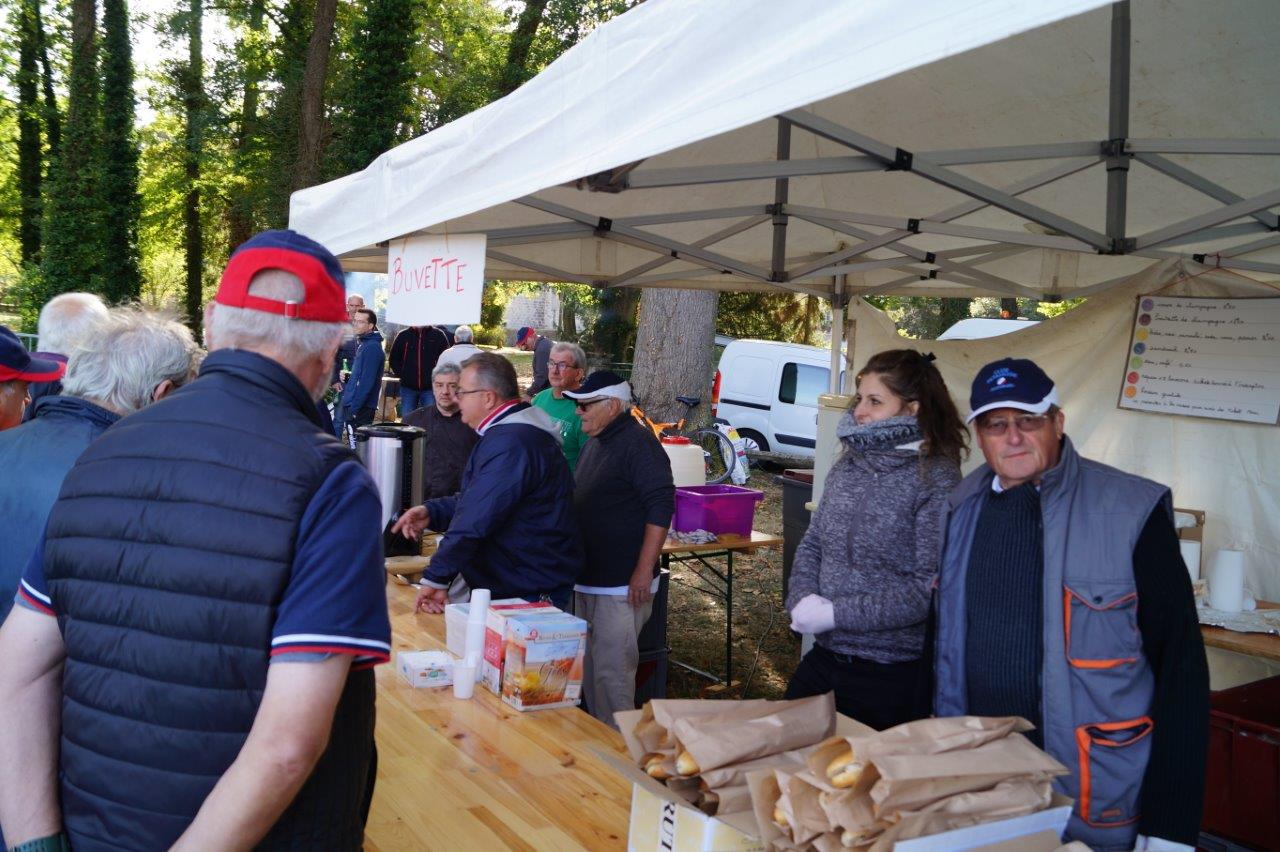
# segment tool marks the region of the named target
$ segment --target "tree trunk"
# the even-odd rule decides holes
[[[204,247],[200,207],[200,192],[199,185],[203,147],[203,62],[202,39],[202,0],[190,0],[187,28],[188,38],[188,61],[183,83],[183,96],[185,116],[185,168],[186,190],[184,205],[186,281],[185,304],[188,324],[199,338],[202,320]]]
[[[17,119],[19,132],[18,151],[18,180],[20,199],[19,239],[22,263],[33,263],[38,259],[40,251],[41,205],[41,187],[43,179],[43,159],[41,136],[38,57],[40,38],[38,27],[38,6],[34,0],[22,0],[17,11],[19,31],[19,60],[17,77],[18,101]]]
[[[674,421],[684,415],[684,407],[675,401],[675,396],[698,396],[703,403],[689,415],[691,425],[709,421],[710,392],[714,373],[713,361],[717,291],[646,288],[641,299],[632,382],[635,395],[650,418],[655,420]]]
[[[139,297],[141,290],[138,232],[141,203],[139,195],[139,152],[135,134],[135,95],[128,8],[125,0],[104,0],[103,15],[102,86],[102,152],[101,197],[104,213],[103,255],[104,295],[112,302],[134,301]]]
[[[249,173],[247,162],[248,149],[257,131],[260,76],[258,67],[252,64],[247,69],[240,118],[234,140],[234,154],[237,175],[243,176]],[[234,194],[229,205],[228,215],[229,247],[233,250],[252,236],[254,231],[253,191],[247,186],[240,186]],[[265,0],[251,0],[248,15],[249,38],[256,44],[264,29]]]
[[[96,22],[97,8],[95,0],[72,0],[72,23],[71,65],[68,83],[66,136],[53,160],[44,192],[44,212],[41,242],[45,297],[73,290],[102,291],[102,249],[103,212],[99,196],[99,172],[101,164]]]
[[[44,109],[45,132],[47,137],[49,157],[52,158],[60,145],[61,135],[61,125],[50,62],[48,56],[47,39],[44,32],[40,10],[40,0],[31,0],[35,16],[34,26],[38,39],[38,48],[41,67],[43,95],[45,103]]]
[[[941,298],[937,324],[929,336],[935,339],[957,322],[970,316],[971,299],[965,298]]]
[[[503,97],[518,88],[528,77],[528,60],[533,41],[549,0],[526,0],[509,44],[507,59],[497,87],[497,97]]]
[[[337,0],[316,0],[314,12],[314,25],[308,48],[301,94],[299,121],[299,146],[293,188],[297,190],[314,185],[318,180],[323,138],[325,84],[336,16]]]
[[[562,298],[558,331],[558,339],[568,341],[577,341],[577,331],[576,310],[572,301]]]

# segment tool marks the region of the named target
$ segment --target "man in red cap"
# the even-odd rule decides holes
[[[341,267],[324,247],[292,231],[267,231],[246,242],[231,256],[204,324],[209,352],[197,380],[123,420],[90,445],[66,478],[0,635],[0,714],[7,728],[0,742],[0,819],[8,844],[66,844],[81,850],[128,848],[361,848],[374,774],[374,665],[388,660],[390,632],[385,600],[379,497],[372,481],[354,456],[321,428],[316,403],[329,383],[333,358],[346,326]]]
[[[553,345],[553,341],[537,333],[533,327],[522,327],[517,330],[516,337],[516,345],[518,349],[534,353],[532,365],[533,373],[533,381],[524,394],[525,398],[530,400],[538,393],[550,386],[548,371],[548,365]]]
[[[58,381],[65,372],[65,364],[56,361],[32,358],[14,332],[6,326],[0,325],[0,432],[17,426],[22,422],[24,410],[30,401],[29,386],[33,383]]]

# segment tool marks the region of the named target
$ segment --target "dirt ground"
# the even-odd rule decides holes
[[[799,658],[800,641],[789,629],[789,619],[782,606],[782,550],[762,549],[752,556],[736,555],[734,562],[733,652],[735,689],[724,693],[706,693],[711,682],[676,665],[669,665],[667,694],[674,698],[718,694],[722,697],[780,698]],[[724,602],[694,588],[700,581],[689,565],[673,564],[669,597],[668,638],[672,659],[723,677],[726,608]],[[754,529],[779,536],[782,532],[782,486],[776,482],[776,472],[753,469],[747,487],[763,491],[766,498],[756,506]],[[532,380],[532,354],[504,348],[498,351],[514,362],[522,388]]]
[[[782,605],[782,550],[762,549],[752,556],[736,555],[734,562],[733,641],[734,687],[722,697],[780,698],[799,659],[800,640],[789,630],[789,619]],[[726,609],[723,602],[694,588],[700,581],[691,569],[700,565],[673,564],[669,599],[668,638],[672,658],[723,677]],[[777,535],[782,535],[782,486],[777,483],[774,472],[754,470],[746,486],[764,492],[766,498],[756,506],[754,529]],[[668,697],[697,697],[717,691],[706,691],[711,682],[676,665],[669,666]]]

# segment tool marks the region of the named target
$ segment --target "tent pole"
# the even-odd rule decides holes
[[[833,294],[831,298],[831,342],[829,383],[828,392],[832,394],[841,393],[840,375],[843,364],[842,350],[842,344],[845,316],[845,301],[844,296],[846,276],[842,274],[833,277]]]
[[[785,176],[775,180],[774,204],[771,210],[773,226],[773,235],[771,265],[771,280],[776,281],[784,281],[786,273],[785,266],[788,215],[784,212],[789,194],[789,180]],[[786,119],[778,118],[776,158],[779,162],[790,160],[791,132],[791,124]]]
[[[1122,0],[1112,5],[1110,68],[1109,136],[1104,148],[1107,158],[1106,234],[1111,243],[1111,253],[1121,254],[1133,248],[1132,241],[1126,239],[1127,193],[1127,179],[1131,155],[1125,152],[1125,147],[1129,124],[1130,100],[1130,0]]]

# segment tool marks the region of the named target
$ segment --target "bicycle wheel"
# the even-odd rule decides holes
[[[706,467],[706,483],[711,484],[719,484],[729,479],[737,461],[736,453],[732,443],[723,433],[711,428],[702,428],[689,434],[690,441],[702,450]]]

